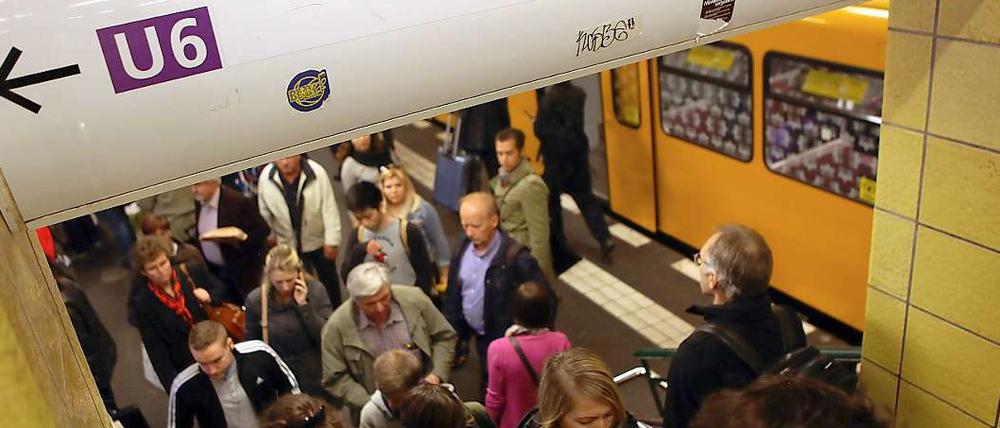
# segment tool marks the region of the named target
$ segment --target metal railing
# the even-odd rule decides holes
[[[666,402],[666,392],[669,385],[666,378],[652,369],[650,362],[654,360],[668,360],[674,357],[677,352],[677,348],[648,348],[635,351],[632,355],[640,361],[640,365],[627,370],[615,376],[614,380],[616,384],[621,385],[640,377],[645,377],[657,411],[665,424],[666,414],[665,410]],[[861,359],[861,347],[844,347],[842,348],[819,348],[820,352],[838,361],[850,364],[858,364]]]

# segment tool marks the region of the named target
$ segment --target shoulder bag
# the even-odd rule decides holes
[[[244,340],[245,336],[245,326],[246,318],[245,311],[241,307],[231,303],[225,302],[219,305],[201,304],[202,309],[206,312],[208,319],[216,321],[224,326],[229,336],[236,342],[240,342]],[[186,264],[180,264],[179,267],[192,287],[192,291],[198,287],[189,273]]]

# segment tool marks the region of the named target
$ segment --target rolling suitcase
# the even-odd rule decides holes
[[[464,154],[459,154],[459,141],[462,123],[460,114],[453,131],[451,133],[451,123],[447,123],[446,132],[451,134],[450,141],[444,143],[437,153],[434,187],[434,200],[454,211],[458,211],[460,199],[466,194],[468,184],[471,158]]]

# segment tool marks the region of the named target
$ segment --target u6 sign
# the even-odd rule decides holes
[[[97,33],[115,92],[119,93],[222,68],[222,63],[207,7],[198,8],[100,29]]]

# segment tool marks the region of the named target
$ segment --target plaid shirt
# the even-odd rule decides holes
[[[358,325],[361,338],[371,351],[375,358],[387,351],[395,349],[405,349],[420,358],[420,353],[414,344],[408,329],[407,321],[397,303],[393,301],[390,307],[390,316],[385,326],[380,329],[365,316],[363,312],[358,311]]]

